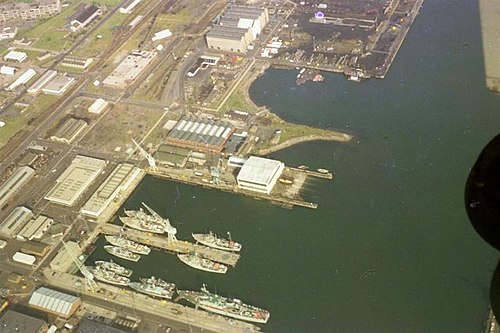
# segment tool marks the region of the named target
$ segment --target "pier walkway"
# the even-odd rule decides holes
[[[184,241],[179,240],[169,243],[167,237],[163,235],[144,232],[108,223],[100,227],[100,232],[107,235],[116,235],[120,234],[129,239],[148,246],[177,253],[184,253],[195,252],[208,259],[234,267],[241,256],[236,253],[224,251]]]
[[[202,328],[210,332],[243,332],[248,333],[260,331],[260,328],[252,324],[195,309],[172,302],[174,301],[160,300],[133,291],[128,289],[97,282],[98,285],[101,290],[97,292],[93,292],[86,290],[83,277],[73,275],[65,273],[57,273],[49,269],[47,269],[43,272],[48,284],[59,289],[65,290],[73,293],[77,292],[83,300],[107,308],[117,309],[126,307],[135,309],[135,311],[157,316],[190,326]]]

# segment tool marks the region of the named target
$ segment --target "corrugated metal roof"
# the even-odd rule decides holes
[[[39,307],[47,310],[53,312],[59,313],[65,315],[69,315],[72,307],[74,303],[78,301],[78,297],[67,294],[54,290],[42,287],[35,291],[29,301],[30,305]]]

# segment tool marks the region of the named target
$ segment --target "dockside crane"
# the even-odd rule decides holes
[[[96,282],[94,281],[94,277],[92,273],[82,264],[80,260],[72,251],[62,239],[61,240],[62,244],[66,251],[78,268],[84,277],[85,279],[85,285],[87,290],[92,292],[94,293],[100,290],[100,288]]]
[[[133,144],[134,143],[141,153],[147,160],[151,171],[157,171],[157,168],[156,163],[154,157],[145,150],[133,139],[132,140]]]

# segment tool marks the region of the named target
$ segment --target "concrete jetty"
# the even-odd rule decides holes
[[[148,246],[176,253],[183,253],[196,252],[206,258],[220,263],[234,267],[240,258],[240,255],[236,253],[224,251],[180,240],[169,242],[166,236],[157,234],[153,234],[128,228],[124,228],[121,226],[107,223],[109,224],[101,225],[100,232],[109,235],[116,235],[120,234],[129,239]]]

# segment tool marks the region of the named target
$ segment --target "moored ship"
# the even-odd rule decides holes
[[[108,262],[109,261],[104,261],[100,260],[102,261],[95,261],[96,266],[100,268],[106,269],[106,270],[114,272],[118,274],[126,277],[130,277],[132,275],[133,271],[130,269],[128,269],[115,263],[111,260]]]
[[[174,289],[168,289],[162,286],[151,283],[137,282],[131,282],[127,284],[131,288],[139,292],[155,297],[167,299],[172,299],[174,293]]]
[[[194,252],[186,254],[176,254],[181,261],[190,266],[197,269],[209,272],[224,274],[227,272],[227,266],[211,260],[204,258],[200,255]]]
[[[140,255],[127,250],[120,247],[109,245],[105,245],[104,248],[107,252],[111,254],[120,258],[136,262],[140,259]]]
[[[92,273],[95,278],[96,279],[103,282],[115,285],[126,286],[130,283],[130,279],[124,276],[118,274],[112,271],[107,270],[103,268],[97,267],[87,267],[88,270]]]
[[[138,230],[143,231],[154,233],[163,234],[165,230],[165,226],[162,224],[146,221],[131,217],[123,216],[118,218],[122,221],[122,223],[128,227]]]
[[[141,277],[140,280],[141,282],[146,284],[150,284],[161,287],[166,289],[171,290],[175,289],[176,285],[174,283],[168,282],[165,281],[159,278],[157,278],[153,276],[152,276],[148,278]]]
[[[198,234],[193,233],[192,236],[196,241],[206,246],[222,250],[236,251],[240,251],[242,246],[241,244],[232,240],[229,240],[219,237],[210,231],[210,232],[205,234],[197,233]]]
[[[151,249],[147,246],[128,239],[120,236],[110,235],[106,235],[105,238],[112,245],[121,247],[135,253],[144,255],[148,255],[151,251]]]
[[[203,286],[200,292],[194,291],[187,291],[181,290],[177,291],[180,297],[207,311],[233,318],[258,323],[266,323],[270,316],[269,311],[250,305],[243,303],[241,300],[228,298],[215,294],[211,293]]]

